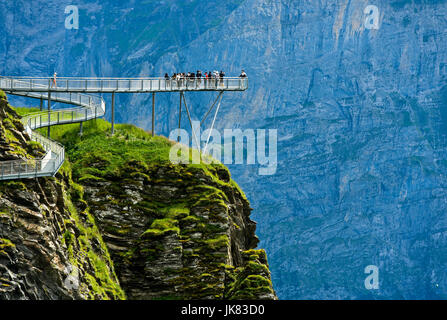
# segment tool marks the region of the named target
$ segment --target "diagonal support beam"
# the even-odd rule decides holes
[[[203,124],[207,117],[214,107],[216,103],[219,99],[223,93],[223,91],[220,91],[219,95],[217,97],[214,101],[212,105],[209,109],[200,123],[201,126]]]
[[[185,97],[183,92],[181,92],[181,96],[183,99],[183,100],[187,113],[191,127],[194,139],[196,143],[198,149],[200,152],[200,145],[198,141],[196,133],[193,126],[192,121],[190,114],[189,109],[187,105]]]
[[[219,96],[220,97],[219,102],[216,109],[213,119],[211,127],[207,138],[203,153],[205,154],[209,143],[209,141],[217,116],[222,100],[223,96],[223,92],[222,90]]]

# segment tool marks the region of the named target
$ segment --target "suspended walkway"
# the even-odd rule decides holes
[[[0,89],[9,94],[40,99],[42,108],[42,100],[48,100],[48,111],[30,114],[22,118],[25,129],[32,140],[40,143],[46,152],[45,156],[40,159],[24,159],[4,161],[0,161],[0,180],[44,177],[45,176],[55,176],[65,160],[65,149],[61,144],[49,138],[51,126],[72,123],[81,123],[81,131],[83,122],[105,116],[105,102],[102,97],[93,95],[90,93],[112,93],[112,135],[114,128],[114,115],[115,93],[142,93],[147,92],[152,93],[152,132],[154,136],[155,102],[155,92],[180,92],[179,128],[181,119],[182,99],[184,103],[192,128],[190,113],[184,95],[184,91],[219,91],[218,96],[202,120],[203,122],[219,100],[213,121],[213,126],[218,112],[224,91],[245,91],[248,87],[248,78],[186,79],[144,78],[57,78],[55,83],[54,78],[22,77],[6,77],[0,76]],[[51,110],[51,102],[58,102],[78,106],[67,109]],[[48,138],[33,130],[43,127],[48,127]]]
[[[0,88],[5,91],[9,90],[16,92],[62,92],[95,93],[130,93],[165,92],[196,91],[243,91],[247,89],[248,85],[247,78],[231,77],[207,79],[201,78],[185,78],[177,80],[173,79],[157,78],[57,78],[55,85],[52,78],[20,77],[0,77]]]

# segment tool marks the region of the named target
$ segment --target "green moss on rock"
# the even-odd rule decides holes
[[[62,242],[67,246],[70,261],[74,268],[83,273],[88,287],[87,293],[91,299],[125,299],[125,294],[120,286],[114,270],[113,263],[111,259],[106,246],[92,216],[87,209],[80,214],[78,213],[79,207],[84,208],[83,191],[82,186],[74,183],[71,179],[70,163],[66,163],[64,169],[58,173],[67,183],[68,192],[64,194],[64,200],[71,219],[63,221],[67,229],[64,234]],[[71,225],[74,225],[76,230],[78,230],[78,234],[70,233]],[[75,207],[74,203],[78,204]]]
[[[163,219],[157,219],[151,224],[150,228],[145,231],[142,236],[144,238],[160,236],[162,236],[169,232],[172,232],[178,234],[180,231],[178,227],[177,226],[177,221],[173,219],[167,218]]]
[[[256,250],[252,249],[243,252],[242,256],[244,261],[242,266],[237,268],[229,267],[226,270],[228,289],[225,294],[226,299],[242,300],[253,299],[270,299],[275,296],[272,284],[265,251],[261,249]]]

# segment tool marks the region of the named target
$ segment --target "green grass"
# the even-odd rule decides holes
[[[65,147],[69,159],[73,164],[73,174],[76,179],[89,176],[91,178],[104,178],[121,175],[130,168],[135,172],[145,172],[150,166],[171,164],[169,154],[174,142],[162,136],[154,136],[140,128],[130,124],[115,124],[115,134],[111,136],[111,123],[101,119],[84,122],[83,135],[79,136],[79,124],[70,124],[51,127],[51,138],[61,142]],[[226,167],[220,163],[208,164],[191,164],[187,166],[207,171],[213,171],[220,169],[228,171]],[[37,129],[41,134],[46,135],[47,128]],[[193,159],[191,150],[188,158]]]
[[[51,127],[51,138],[60,142],[64,145],[69,158],[73,162],[74,176],[78,177],[87,176],[99,178],[112,175],[119,174],[120,170],[129,166],[130,159],[133,166],[142,166],[146,168],[145,164],[160,164],[169,162],[169,150],[174,143],[163,137],[153,137],[147,132],[133,125],[127,124],[119,124],[115,125],[115,135],[111,135],[111,124],[104,120],[98,119],[84,123],[83,133],[82,138],[79,134],[79,124],[70,124],[54,126]],[[14,108],[19,115],[24,116],[28,114],[38,112],[39,108],[30,108],[18,107]],[[37,131],[46,136],[47,130],[48,129],[42,128]],[[44,111],[42,114],[42,121],[47,121],[47,116]],[[71,114],[64,114],[63,119],[71,118]],[[51,120],[57,120],[57,115],[51,114]]]
[[[50,115],[50,121],[65,120],[71,120],[72,118],[76,119],[78,117],[83,117],[85,116],[85,112],[75,112],[77,111],[58,113],[54,113],[54,111],[60,111],[56,109],[57,110],[52,110],[52,112]],[[23,117],[29,114],[35,113],[39,113],[40,112],[40,108],[26,107],[14,107],[14,109],[19,115]],[[47,122],[48,120],[48,115],[47,110],[44,110],[41,112],[42,116],[41,115],[42,122]]]
[[[79,135],[79,124],[71,124],[51,126],[51,138],[60,142],[65,146],[68,159],[72,163],[73,177],[75,181],[112,179],[126,177],[131,171],[133,179],[137,175],[147,177],[148,168],[163,165],[173,165],[169,159],[169,154],[174,142],[162,136],[154,136],[142,129],[130,124],[115,124],[115,134],[111,136],[111,123],[101,119],[84,122],[83,135]],[[245,194],[233,180],[227,168],[221,163],[204,164],[186,164],[190,175],[194,174],[199,171],[205,172],[212,180],[216,184],[222,187],[229,187],[236,188],[245,200]],[[36,108],[16,108],[17,112],[23,115],[36,111]],[[46,135],[47,128],[37,129],[41,134]],[[222,173],[227,176],[228,180],[220,178]],[[190,148],[189,159],[192,160],[192,152]]]
[[[111,126],[108,122],[98,119],[99,120],[87,122],[84,126],[84,131],[82,137],[79,134],[79,124],[74,124],[52,127],[51,133],[51,137],[62,143],[65,147],[70,160],[73,164],[74,176],[80,178],[86,175],[92,175],[100,178],[120,175],[122,171],[132,167],[133,171],[143,171],[150,165],[169,162],[169,152],[173,142],[161,137],[153,137],[148,133],[143,130],[131,125],[116,125],[116,129],[115,133],[112,137],[110,133]]]
[[[7,249],[10,248],[15,248],[15,245],[8,239],[0,238],[0,258],[2,255],[7,256],[8,256],[6,252]]]
[[[19,115],[23,117],[24,116],[31,113],[35,113],[40,111],[40,109],[39,108],[27,107],[14,107],[14,109]]]
[[[17,117],[16,113],[12,107],[8,103],[3,95],[0,99],[0,108],[4,108],[4,117],[1,122],[0,126],[5,142],[12,148],[9,152],[23,159],[31,159],[38,155],[40,147],[35,145],[36,144],[25,143],[22,141],[22,137],[17,133],[23,129],[23,125]],[[23,108],[21,111],[23,112]]]

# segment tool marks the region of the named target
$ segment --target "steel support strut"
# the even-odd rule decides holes
[[[152,95],[152,136],[156,135],[155,134],[155,92],[153,92]]]
[[[112,116],[111,123],[111,133],[113,136],[114,132],[114,117],[115,101],[115,92],[113,92],[112,95],[112,106],[111,104],[112,113],[111,118]]]
[[[209,132],[204,149],[203,153],[205,154],[207,149],[210,137],[212,133],[217,116],[221,103],[223,96],[223,91],[221,91],[218,97],[219,98],[220,96],[219,102],[216,109],[213,119],[211,127],[209,131]]]
[[[190,124],[193,135],[193,137],[196,143],[196,145],[200,153],[200,148],[199,140],[198,140],[193,126],[191,117],[188,106],[187,105],[185,97],[183,92],[182,91],[181,96],[183,99],[183,100]]]
[[[178,131],[179,129],[178,135],[177,142],[180,142],[181,117],[182,113],[182,104],[184,103],[188,118],[191,128],[193,135],[194,140],[199,151],[201,150],[201,146],[193,125],[190,112],[186,102],[186,99],[183,91],[180,91],[179,112],[179,122]],[[200,126],[204,123],[208,116],[216,105],[217,104],[216,110],[214,114],[211,126],[206,142],[205,147],[203,152],[206,152],[208,146],[212,131],[214,127],[221,104],[223,96],[224,91],[222,89],[201,121]]]
[[[180,137],[181,121],[182,104],[182,91],[180,91],[180,95],[179,98],[180,96],[179,105],[179,120],[178,135],[177,142],[180,142]]]

